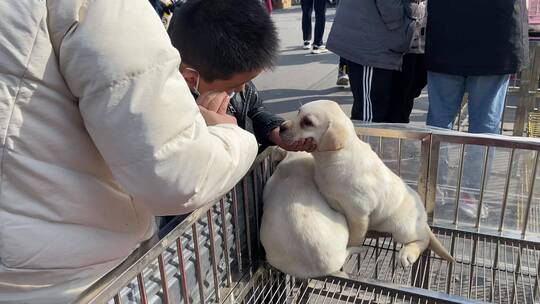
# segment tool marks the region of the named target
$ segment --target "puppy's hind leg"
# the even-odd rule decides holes
[[[348,219],[347,217],[349,229],[349,238],[348,247],[355,247],[362,246],[368,229],[369,223],[369,219],[366,215],[362,217]]]
[[[398,259],[403,267],[406,268],[414,264],[424,250],[428,247],[429,243],[429,239],[419,240],[413,241],[403,245],[401,249],[398,254]]]

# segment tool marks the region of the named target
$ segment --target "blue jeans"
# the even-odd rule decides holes
[[[508,86],[510,75],[468,76],[462,76],[428,72],[428,90],[429,106],[426,125],[450,129],[459,110],[465,91],[468,95],[469,133],[499,133],[506,94]],[[479,190],[481,182],[481,176],[483,171],[485,148],[478,146],[468,146],[466,150],[462,186]],[[440,183],[446,183],[448,172],[448,162],[447,147],[441,147],[441,155],[439,165],[439,179]],[[485,170],[490,170],[491,157]],[[493,156],[493,150],[489,153]]]
[[[428,72],[428,86],[429,108],[427,118],[427,125],[450,129],[452,128],[452,124],[459,110],[465,91],[469,94],[468,98],[469,128],[469,133],[498,133],[500,126],[506,93],[508,86],[510,75],[474,76],[461,76]]]

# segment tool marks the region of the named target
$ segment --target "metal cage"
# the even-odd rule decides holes
[[[497,135],[474,135],[448,131],[414,128],[403,125],[357,125],[357,133],[364,141],[368,142],[390,168],[417,190],[425,201],[432,229],[456,260],[452,265],[427,250],[410,269],[404,269],[396,263],[396,254],[400,247],[388,236],[367,237],[361,253],[350,257],[343,267],[350,277],[330,277],[307,280],[299,280],[279,272],[264,262],[264,251],[259,242],[259,225],[262,208],[262,189],[271,172],[268,160],[259,164],[227,195],[215,204],[196,211],[181,222],[170,232],[145,244],[122,264],[82,294],[78,302],[107,303],[382,303],[462,303],[481,302],[504,303],[539,303],[540,231],[540,189],[537,185],[540,140]],[[484,209],[488,210],[488,216],[483,216]]]

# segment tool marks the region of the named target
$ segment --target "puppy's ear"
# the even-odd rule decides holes
[[[323,135],[321,141],[318,145],[317,150],[321,152],[328,151],[335,151],[344,148],[345,143],[347,138],[347,133],[345,128],[330,121],[327,129]]]

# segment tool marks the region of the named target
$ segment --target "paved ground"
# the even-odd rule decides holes
[[[307,50],[302,50],[301,13],[300,7],[296,6],[290,9],[274,11],[273,18],[278,28],[281,44],[281,51],[276,68],[272,71],[268,71],[260,75],[255,81],[257,86],[266,102],[267,109],[286,117],[297,110],[300,105],[318,99],[331,99],[341,104],[346,112],[350,112],[353,100],[351,91],[347,88],[340,88],[335,85],[337,74],[338,56],[330,52],[325,54],[313,55]],[[425,120],[427,105],[427,96],[420,96],[411,117],[412,123],[422,125]],[[325,40],[330,30],[335,13],[335,8],[328,8],[327,13],[327,19],[325,35]]]

